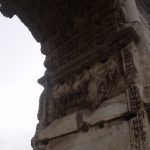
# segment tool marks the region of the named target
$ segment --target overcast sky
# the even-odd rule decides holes
[[[0,13],[0,150],[31,150],[30,141],[35,131],[37,121],[36,116],[38,109],[39,96],[43,89],[40,85],[37,84],[37,79],[41,77],[44,73],[45,68],[43,67],[44,57],[40,52],[40,45],[36,42],[27,28],[16,16],[11,19],[3,17]]]

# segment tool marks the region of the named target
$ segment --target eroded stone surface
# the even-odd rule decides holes
[[[149,150],[150,148],[150,90],[150,34],[149,30],[150,18],[150,2],[147,0],[106,0],[45,0],[41,1],[37,0],[0,0],[1,6],[1,11],[5,16],[12,17],[15,13],[29,29],[37,41],[41,43],[41,51],[46,57],[44,64],[46,68],[45,75],[38,81],[45,88],[40,97],[38,117],[39,123],[37,127],[35,135],[32,140],[32,146],[34,150],[79,150],[83,149],[92,150],[96,150],[100,149],[107,150]]]
[[[97,127],[90,128],[90,129],[88,132],[84,133],[85,132],[80,132],[69,135],[66,136],[62,138],[62,137],[55,139],[49,142],[47,149],[56,150],[64,150],[68,149],[73,150],[84,150],[82,149],[96,150],[100,149],[107,150],[127,150],[131,149],[130,138],[129,139],[130,135],[128,128],[128,123],[126,122],[115,122],[117,123],[107,124],[102,129],[97,126]],[[113,138],[113,142],[112,140]]]

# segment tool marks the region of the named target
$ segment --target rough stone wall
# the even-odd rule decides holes
[[[1,8],[2,13],[11,18],[16,13],[25,25],[29,28],[37,41],[41,42],[41,51],[46,57],[44,65],[47,69],[44,76],[38,82],[45,87],[40,97],[38,116],[39,123],[37,127],[35,135],[32,140],[32,146],[34,150],[81,150],[85,149],[92,150],[96,150],[100,149],[107,150],[150,150],[150,68],[150,30],[149,26],[150,20],[150,2],[147,0],[86,0],[83,1],[79,0],[44,0],[41,2],[37,0],[8,0],[4,1],[0,1],[2,5]]]

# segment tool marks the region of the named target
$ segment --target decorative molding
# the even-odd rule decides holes
[[[145,124],[144,121],[144,113],[145,112],[141,111],[137,113],[137,117],[136,117],[133,119],[129,121],[130,125],[131,135],[131,142],[132,150],[146,150],[146,146],[145,148],[146,142],[146,133],[144,129]]]

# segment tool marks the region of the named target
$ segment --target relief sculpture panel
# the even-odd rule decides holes
[[[46,57],[44,64],[46,68],[45,75],[38,81],[45,88],[40,97],[38,116],[39,122],[37,126],[35,135],[32,139],[32,146],[34,150],[84,150],[82,149],[96,150],[101,149],[106,150],[149,150],[150,128],[150,105],[148,100],[146,104],[144,98],[149,98],[149,85],[145,87],[141,81],[140,76],[147,82],[149,78],[148,73],[144,75],[140,73],[147,69],[146,65],[149,65],[148,55],[144,51],[149,49],[149,43],[148,38],[144,39],[149,31],[150,19],[150,0],[71,0],[45,0],[41,1],[37,0],[0,0],[0,10],[4,15],[11,17],[16,14],[20,19],[29,29],[37,41],[41,43],[41,51]],[[44,133],[44,135],[40,140],[39,133]],[[135,46],[140,47],[137,52]],[[143,97],[143,88],[144,94],[148,97]],[[141,62],[139,58],[143,58]],[[72,127],[68,130],[68,126]]]
[[[55,118],[64,116],[78,110],[85,108],[85,107],[90,109],[91,111],[96,108],[104,101],[118,95],[119,94],[125,91],[125,82],[120,68],[118,55],[115,55],[111,57],[104,63],[102,63],[98,61],[89,67],[78,73],[74,73],[69,77],[68,77],[63,81],[52,86],[50,92],[49,90],[48,106],[48,110],[47,110],[49,121],[47,122],[50,122]]]

